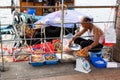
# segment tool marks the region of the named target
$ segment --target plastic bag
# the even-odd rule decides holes
[[[114,44],[115,42],[116,44],[116,34],[115,30],[113,26],[110,26],[106,29],[105,34],[105,39],[103,43],[105,46],[113,46]]]

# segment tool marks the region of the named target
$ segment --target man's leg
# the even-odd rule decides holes
[[[75,38],[74,43],[81,45],[81,42],[87,41],[87,40],[80,37],[76,39]]]
[[[97,52],[101,51],[101,50],[103,47],[103,45],[99,43],[98,45],[92,48],[90,48],[92,49],[88,51],[92,52]],[[88,41],[85,41],[81,43],[82,47],[83,48],[93,43],[95,41],[90,40],[86,40]]]

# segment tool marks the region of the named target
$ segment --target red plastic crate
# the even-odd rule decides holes
[[[29,61],[30,60],[29,57],[32,53],[32,51],[31,47],[27,46],[28,47],[19,48],[15,48],[11,49],[14,51],[12,51],[13,55],[13,62],[18,62],[25,61]],[[15,51],[16,49],[16,53]],[[26,52],[25,53],[25,51],[26,51]]]
[[[46,53],[54,53],[54,48],[53,44],[49,43],[51,42],[45,42],[47,43],[37,44],[31,47],[34,48],[38,48],[36,49],[40,48],[43,48],[45,54]]]
[[[30,60],[29,56],[31,55],[28,55],[28,58],[24,59],[16,59],[15,54],[13,57],[13,62],[18,62],[29,61]]]

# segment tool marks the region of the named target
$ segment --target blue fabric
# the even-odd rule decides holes
[[[39,20],[43,18],[45,16],[34,16],[34,19]]]
[[[5,32],[13,30],[13,26],[11,25],[7,26],[1,26],[1,32]]]
[[[13,27],[12,25],[7,25],[9,26],[1,26],[1,30],[6,29],[8,29],[9,27],[9,29]]]
[[[39,20],[45,16],[42,16],[32,15],[34,19]],[[27,20],[31,15],[32,14],[21,13],[22,16],[23,14],[26,18]]]

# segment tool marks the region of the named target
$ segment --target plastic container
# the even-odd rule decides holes
[[[106,62],[100,57],[91,57],[90,59],[92,64],[97,68],[106,68],[107,62]]]
[[[34,55],[31,55],[30,58],[30,64],[35,67],[39,66],[43,66],[45,61],[45,60],[43,56],[44,55],[41,55],[43,60],[44,61],[37,62],[33,62],[32,60],[32,56]]]
[[[43,54],[44,52],[43,48],[33,48],[33,52],[32,50],[33,54]]]
[[[47,65],[51,65],[51,64],[58,64],[58,57],[56,56],[56,54],[44,54],[44,58],[45,58],[45,64],[47,64]],[[54,59],[52,58],[50,59],[50,57],[54,57]],[[49,58],[49,60],[47,58]],[[46,57],[47,57],[47,58]]]
[[[36,9],[34,8],[28,8],[28,14],[35,15],[36,15]]]
[[[90,57],[102,57],[102,51],[98,52],[90,52]]]
[[[31,47],[29,45],[28,47],[16,48],[12,48],[13,60],[13,62],[17,62],[28,61],[30,60],[30,56],[32,53]]]
[[[43,49],[45,53],[53,53],[54,52],[54,48],[53,44],[50,43],[52,42],[45,42],[47,43],[37,44],[31,47],[35,49],[35,48],[39,49],[37,48],[42,48]]]
[[[13,55],[13,62],[18,62],[29,61],[30,60],[29,56],[31,55],[29,54],[16,54],[18,55]]]

